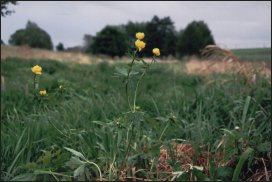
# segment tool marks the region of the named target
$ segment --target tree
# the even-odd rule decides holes
[[[149,56],[152,55],[152,50],[154,47],[158,47],[161,51],[163,56],[171,55],[175,55],[176,49],[176,33],[175,29],[174,24],[170,17],[165,17],[161,19],[159,17],[155,16],[154,16],[151,21],[147,23],[146,28],[146,37],[147,45],[145,53]]]
[[[134,46],[135,39],[136,41],[135,34],[138,32],[146,32],[146,23],[140,22],[142,23],[134,22],[129,21],[128,23],[122,26],[123,27],[126,34],[126,38],[129,46],[130,46],[131,50],[132,48],[136,48]]]
[[[94,38],[89,50],[94,54],[103,54],[111,56],[119,56],[119,57],[124,55],[127,49],[127,42],[126,38],[125,33],[121,31],[118,27],[110,26],[106,26],[106,27],[99,32],[98,32]]]
[[[83,43],[83,48],[84,52],[91,52],[90,47],[93,42],[93,38],[95,38],[91,35],[87,34],[85,34],[83,38],[84,44]]]
[[[39,26],[35,23],[30,21],[28,21],[25,29],[21,29],[17,30],[14,34],[12,34],[9,40],[9,43],[12,45],[24,45],[24,44],[28,45],[33,48],[42,48],[51,50],[53,47],[53,45],[49,34],[42,29],[38,27]]]
[[[59,43],[56,47],[57,51],[64,51],[64,45],[61,43]]]
[[[1,39],[1,45],[5,45],[4,41]]]
[[[181,57],[187,55],[194,55],[199,56],[200,54],[200,50],[204,48],[206,45],[215,44],[215,42],[211,32],[207,24],[203,21],[194,21],[190,23],[189,23],[185,29],[179,33],[177,47],[177,56]]]
[[[16,5],[17,3],[17,1],[11,0],[1,0],[1,16],[4,17],[7,15],[8,15],[14,12],[15,11],[8,10],[8,9],[7,5],[10,4]]]

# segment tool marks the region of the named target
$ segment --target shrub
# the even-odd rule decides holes
[[[53,46],[50,36],[47,32],[42,29],[38,27],[38,25],[32,22],[28,21],[28,22],[25,29],[21,29],[17,30],[14,34],[12,34],[9,40],[9,43],[12,45],[19,45],[17,46],[24,45],[28,45],[33,48],[42,48],[52,50]]]

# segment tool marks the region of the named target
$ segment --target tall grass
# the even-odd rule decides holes
[[[138,88],[137,115],[126,114],[129,110],[125,95],[124,83],[116,78],[114,73],[117,66],[127,66],[122,64],[111,65],[104,63],[97,65],[84,65],[60,63],[50,60],[35,60],[27,61],[13,58],[1,61],[1,74],[5,80],[5,90],[1,90],[1,180],[96,180],[100,179],[109,180],[152,179],[152,180],[191,179],[189,173],[193,174],[198,180],[204,179],[221,180],[239,179],[244,180],[249,178],[249,169],[253,170],[252,157],[243,154],[249,148],[254,151],[254,157],[262,157],[266,160],[270,150],[271,118],[271,84],[259,74],[255,83],[250,84],[246,83],[242,75],[232,73],[226,74],[211,74],[206,76],[185,74],[182,63],[173,65],[163,64],[153,64],[144,80]],[[197,152],[208,151],[210,155],[221,154],[220,162],[209,159],[210,174],[204,173],[196,167],[188,171],[179,173],[183,164],[179,162],[179,158],[171,152],[172,146],[180,143],[191,144]],[[48,96],[43,98],[38,102],[34,99],[31,91],[33,83],[30,68],[37,63],[43,67],[43,74],[39,81],[40,87],[48,90]],[[161,147],[167,148],[170,158],[168,162],[173,170],[171,174],[158,169]],[[134,130],[128,129],[133,119],[135,126]],[[64,86],[62,90],[55,92],[60,85]],[[244,159],[238,163],[240,155]],[[193,166],[200,165],[194,161]],[[130,150],[126,151],[129,144]],[[248,158],[248,164],[244,163]],[[240,164],[238,168],[234,164]]]

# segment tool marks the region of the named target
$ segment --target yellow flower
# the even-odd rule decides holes
[[[160,50],[158,48],[154,48],[153,51],[152,51],[155,56],[160,56]]]
[[[144,38],[145,34],[141,32],[137,32],[139,33],[136,33],[136,38],[140,40],[142,40]]]
[[[40,92],[39,90],[39,94],[42,96],[46,95],[47,94],[46,90],[41,90]]]
[[[33,73],[37,75],[37,74],[40,75],[42,74],[42,68],[39,66],[37,65],[31,68],[31,69]]]
[[[62,89],[63,86],[61,85],[60,84],[59,89]]]
[[[143,49],[145,47],[145,43],[142,41],[138,39],[138,40],[135,41],[135,45],[139,50],[140,52],[142,48]]]

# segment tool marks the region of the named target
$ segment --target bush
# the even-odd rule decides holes
[[[208,26],[204,21],[194,21],[187,25],[188,26],[184,29],[186,30],[181,31],[178,37],[177,50],[177,55],[178,57],[182,57],[188,55],[194,55],[199,56],[200,54],[200,50],[204,48],[206,45],[215,44],[214,39]]]
[[[38,25],[32,22],[28,21],[28,22],[25,29],[22,29],[18,30],[13,34],[11,36],[9,40],[9,43],[12,45],[19,45],[17,46],[24,45],[28,45],[33,48],[42,48],[52,50],[53,46],[51,39],[49,34],[40,28],[39,29]]]
[[[56,47],[57,51],[64,51],[64,45],[61,43],[59,43]]]

